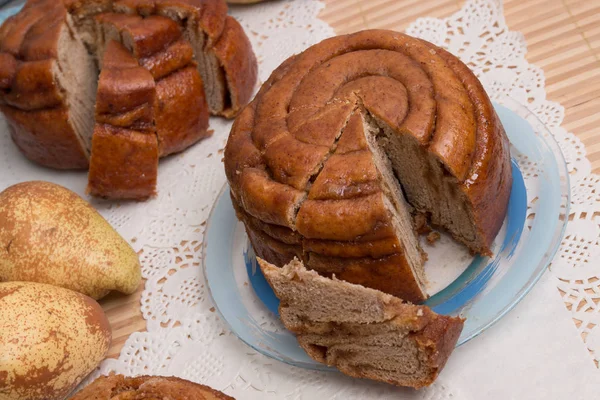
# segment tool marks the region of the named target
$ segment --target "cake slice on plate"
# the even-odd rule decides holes
[[[429,307],[413,305],[395,297],[376,290],[332,278],[323,277],[314,271],[306,270],[302,262],[295,259],[281,269],[258,258],[262,272],[280,300],[279,313],[284,326],[297,335],[298,342],[311,358],[319,362],[335,367],[348,376],[371,379],[396,385],[418,388],[432,384],[439,374],[453,350],[463,328],[464,319],[435,314]]]

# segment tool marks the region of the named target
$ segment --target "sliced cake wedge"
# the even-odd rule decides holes
[[[145,68],[141,67],[131,53],[120,42],[110,41],[107,45],[99,80],[96,105],[96,120],[92,142],[92,153],[89,170],[87,191],[92,195],[110,198],[141,200],[152,196],[156,193],[159,153],[159,146],[154,122],[155,118],[155,108],[156,86],[153,77]]]
[[[395,297],[376,290],[338,280],[334,277],[330,279],[308,270],[296,259],[281,268],[276,267],[259,258],[260,268],[280,301],[279,311],[281,319],[286,328],[297,335],[298,342],[311,358],[319,362],[335,367],[345,374],[353,377],[371,379],[396,385],[418,388],[432,384],[440,373],[453,350],[462,330],[464,319],[439,315],[426,306],[413,305]]]

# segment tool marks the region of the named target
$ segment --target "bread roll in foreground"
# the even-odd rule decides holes
[[[233,398],[206,386],[198,384],[185,380],[173,377],[144,376],[134,377],[125,377],[122,375],[111,375],[109,376],[103,376],[99,378],[72,397],[71,400],[127,400],[131,399],[140,400],[153,400],[157,399],[164,400],[233,400]]]
[[[358,285],[319,276],[316,272],[306,270],[302,262],[295,259],[281,269],[258,258],[261,270],[280,301],[279,312],[285,327],[296,334],[300,346],[316,361],[335,367],[349,376],[380,381],[395,385],[419,388],[433,384],[453,350],[462,330],[464,321],[460,318],[438,315],[425,306],[412,305],[385,293]]]

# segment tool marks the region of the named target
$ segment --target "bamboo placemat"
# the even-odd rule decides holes
[[[596,173],[600,171],[600,0],[505,0],[505,15],[509,28],[524,33],[528,46],[528,60],[544,69],[548,99],[560,102],[565,107],[566,117],[563,126],[578,136],[586,146],[588,156]],[[402,31],[418,17],[428,16],[440,18],[449,16],[459,10],[464,2],[452,0],[324,0],[326,6],[320,16],[340,34],[370,28],[384,28]],[[136,294],[131,296],[112,295],[101,301],[113,328],[113,343],[108,357],[118,357],[122,347],[131,333],[145,330],[146,325],[140,311],[140,300],[143,284]]]

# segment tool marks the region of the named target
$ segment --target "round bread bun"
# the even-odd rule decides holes
[[[185,399],[208,400],[234,400],[234,398],[206,386],[182,379],[174,377],[144,376],[134,377],[126,377],[122,375],[110,374],[112,375],[100,377],[82,390],[74,395],[70,400],[88,400],[92,399],[96,400],[123,399],[150,399],[173,400]]]

